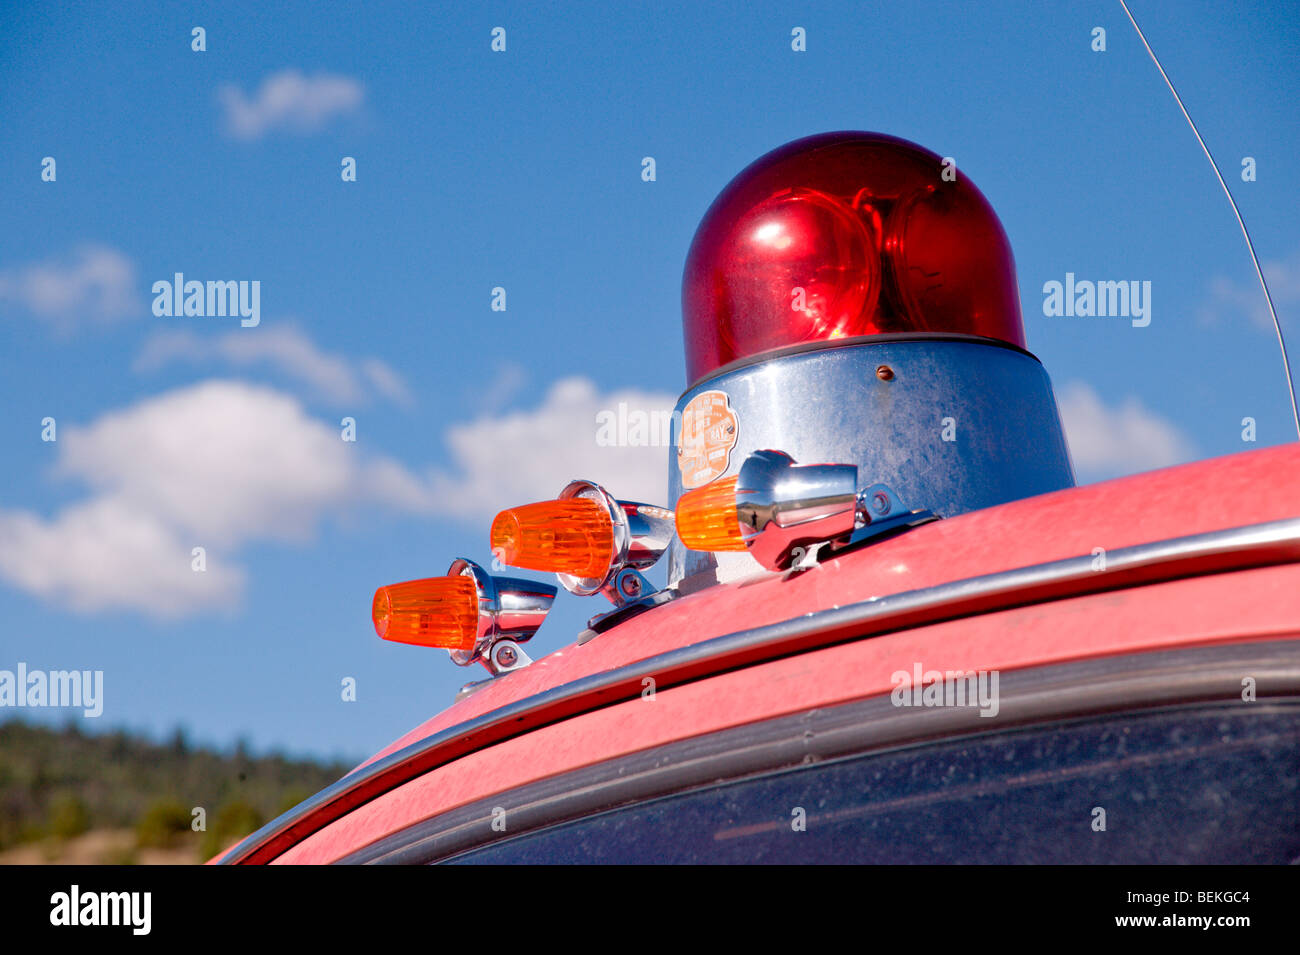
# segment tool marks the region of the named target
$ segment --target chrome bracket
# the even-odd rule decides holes
[[[449,650],[449,657],[460,667],[480,662],[494,678],[533,663],[520,644],[530,639],[546,618],[556,594],[556,588],[551,585],[525,579],[490,575],[474,562],[462,558],[452,562],[448,575],[464,575],[474,580],[479,596],[478,632],[474,647],[468,650]]]
[[[882,539],[886,536],[938,518],[929,510],[909,510],[889,485],[878,483],[862,488],[858,485],[858,470],[855,465],[833,464],[798,465],[786,452],[770,449],[753,452],[739,468],[737,487],[737,514],[746,548],[764,569],[799,573],[848,548]]]
[[[843,543],[831,542],[831,551],[828,557],[834,557],[863,545],[874,543],[916,526],[938,520],[939,516],[927,509],[908,510],[894,491],[886,484],[875,484],[858,492],[857,516],[854,530]]]
[[[489,678],[470,682],[462,686],[455,696],[455,701],[459,701],[484,686],[491,684],[496,677],[529,666],[533,661],[518,643],[508,639],[502,639],[492,644],[489,653],[475,658],[492,674]]]
[[[584,480],[571,481],[562,491],[558,499],[585,498],[595,501],[603,507],[609,515],[614,536],[614,555],[608,568],[601,575],[585,578],[564,574],[557,574],[558,581],[566,590],[579,596],[589,596],[600,592],[618,608],[649,593],[653,586],[637,571],[651,567],[667,548],[674,532],[674,515],[671,510],[636,502],[616,500],[600,485]]]
[[[647,579],[636,569],[626,567],[618,570],[600,591],[614,604],[616,609],[620,609],[652,593],[653,587]]]
[[[577,643],[581,645],[636,615],[672,600],[679,596],[678,590],[668,588],[652,592],[650,583],[635,570],[625,569],[616,576],[615,581],[623,579],[625,575],[633,575],[639,582],[641,596],[623,601],[616,609],[594,616],[588,621],[587,628],[577,637]]]

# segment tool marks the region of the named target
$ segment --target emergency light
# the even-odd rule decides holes
[[[985,198],[955,162],[898,138],[868,132],[836,132],[796,140],[762,157],[734,177],[708,208],[692,241],[682,278],[682,305],[688,387],[674,413],[674,455],[669,464],[669,503],[677,512],[677,536],[669,550],[669,586],[695,588],[751,574],[769,565],[751,528],[722,517],[746,488],[739,471],[756,453],[778,449],[792,460],[838,462],[912,506],[948,516],[1074,485],[1072,469],[1050,383],[1039,362],[1026,351],[1013,257],[1004,229]]]
[[[545,620],[557,592],[555,587],[535,581],[490,575],[474,562],[461,558],[454,560],[445,576],[379,587],[372,603],[372,617],[377,636],[392,641],[446,649],[454,662],[463,666],[480,661],[494,676],[532,663],[519,645],[530,639]]]
[[[832,133],[793,142],[764,156],[741,172],[711,205],[697,231],[687,258],[682,293],[688,378],[693,382],[729,363],[785,347],[883,334],[946,333],[986,337],[1024,348],[1017,285],[1009,243],[994,212],[980,192],[955,166],[908,142],[879,134]]]
[[[536,570],[555,572],[562,587],[582,597],[602,592],[618,607],[650,592],[650,585],[639,572],[655,564],[669,545],[673,531],[673,512],[664,508],[635,502],[615,500],[602,486],[590,481],[574,480],[562,490],[558,499],[519,506],[498,513],[491,526],[490,541],[493,552],[503,564]]]
[[[464,576],[448,576],[409,581],[381,587],[376,591],[372,606],[372,618],[377,635],[383,639],[402,643],[464,651],[471,650],[476,640],[479,603],[478,592],[472,579]]]
[[[782,570],[798,563],[799,558],[824,544],[840,547],[880,536],[883,532],[935,519],[928,510],[909,511],[889,488],[879,484],[859,489],[857,467],[840,464],[799,465],[785,452],[764,449],[748,457],[735,477],[722,479],[682,495],[676,509],[676,529],[683,546],[698,551],[748,551],[767,570]]]
[[[875,133],[839,131],[794,141],[762,157],[733,178],[705,213],[688,253],[681,287],[688,387],[676,406],[669,466],[669,508],[618,500],[594,481],[572,481],[552,500],[512,507],[497,514],[489,533],[493,554],[502,564],[556,573],[560,586],[577,595],[605,594],[616,609],[592,618],[579,643],[681,593],[763,571],[794,570],[916,524],[1074,485],[1073,472],[1049,379],[1025,345],[1013,258],[1006,235],[986,199],[955,163],[903,140]],[[379,588],[372,610],[377,634],[385,639],[447,648],[456,663],[482,662],[495,676],[531,663],[519,646],[541,625],[557,588],[515,578],[495,577],[462,558],[444,576]],[[668,586],[656,592],[641,572],[669,553]]]
[[[493,551],[504,564],[529,569],[569,574],[584,578],[603,576],[612,562],[615,546],[613,523],[609,511],[600,503],[587,497],[563,500],[545,501],[509,509],[498,514],[491,527],[490,538]]]

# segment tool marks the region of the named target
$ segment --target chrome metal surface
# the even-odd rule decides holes
[[[1050,382],[1038,360],[1018,349],[981,340],[931,337],[804,346],[758,361],[740,363],[694,385],[680,398],[674,418],[673,446],[679,448],[681,411],[698,393],[708,390],[724,391],[737,420],[737,438],[725,476],[736,474],[748,456],[761,449],[778,448],[801,462],[836,462],[856,466],[863,479],[887,484],[905,501],[946,517],[1074,485],[1073,473]],[[763,566],[747,552],[721,555],[687,551],[675,537],[669,551],[668,586],[691,577],[690,588],[758,573]],[[669,501],[673,506],[684,489],[675,450],[669,464]],[[887,365],[894,374],[886,381],[876,375],[880,365]]]
[[[523,668],[532,664],[532,658],[513,640],[503,639],[491,646],[491,649],[478,660],[492,673],[489,678],[464,684],[457,692],[454,699],[457,702],[476,691],[492,683],[495,678],[509,672]]]
[[[533,662],[526,652],[513,640],[503,639],[492,646],[491,652],[486,658],[495,676],[499,675],[528,666]]]
[[[858,470],[855,465],[827,464],[797,465],[790,455],[778,450],[759,450],[750,455],[740,467],[736,491],[737,511],[743,537],[751,555],[767,570],[784,569],[790,565],[792,551],[797,547],[829,540],[851,533],[855,527],[858,491],[857,482]]]
[[[561,500],[580,498],[594,500],[605,508],[610,517],[614,539],[614,555],[605,573],[597,577],[582,578],[566,574],[557,574],[557,579],[566,590],[580,596],[602,593],[618,607],[641,594],[629,595],[616,585],[616,577],[626,568],[637,570],[645,569],[656,563],[668,547],[674,535],[673,511],[641,503],[615,500],[603,487],[591,481],[573,480],[558,495]]]
[[[930,510],[908,510],[894,491],[883,483],[858,490],[858,470],[855,465],[829,464],[798,465],[791,456],[781,450],[754,451],[741,465],[736,486],[736,514],[748,552],[765,570],[807,569],[818,562],[824,544],[827,553],[878,539],[885,535],[937,519]]]
[[[489,575],[479,564],[460,558],[453,561],[448,571],[448,576],[465,575],[474,579],[479,595],[479,611],[477,635],[474,648],[470,651],[452,650],[448,653],[454,662],[463,667],[479,661],[494,675],[525,666],[532,661],[517,646],[532,637],[545,620],[557,593],[557,587],[527,579]],[[493,647],[506,640],[519,651],[521,662],[503,669],[494,659]]]
[[[1115,549],[1108,554],[1106,570],[1096,570],[1092,554],[961,580],[811,613],[775,624],[724,635],[564,684],[446,729],[362,767],[266,825],[221,857],[222,864],[265,862],[365,802],[456,758],[560,720],[640,696],[644,677],[653,677],[660,690],[706,677],[718,672],[878,634],[995,610],[1189,576],[1300,561],[1300,519],[1294,518]]]
[[[876,484],[858,491],[858,507],[863,523],[895,516],[905,509],[901,500],[887,484]]]
[[[836,556],[904,530],[941,519],[928,509],[909,509],[891,488],[883,484],[875,484],[860,491],[858,495],[858,510],[859,524],[846,541],[832,543],[832,556]]]

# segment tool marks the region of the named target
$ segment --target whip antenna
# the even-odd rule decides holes
[[[1300,440],[1300,412],[1297,408],[1296,394],[1282,330],[1266,280],[1244,220],[1215,160],[1183,103],[1177,91],[1129,9],[1125,0],[1119,0],[1128,18],[1134,27],[1140,39],[1170,90],[1211,165],[1239,223],[1267,303],[1277,336],[1282,358],[1298,440]]]

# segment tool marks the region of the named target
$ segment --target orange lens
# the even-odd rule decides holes
[[[610,514],[601,503],[586,497],[534,503],[502,511],[493,521],[490,537],[493,554],[504,564],[534,570],[561,573],[583,578],[604,577],[614,558],[614,537]]]
[[[675,520],[678,535],[685,547],[699,551],[746,551],[737,512],[736,497],[737,477],[733,476],[713,482],[682,494],[676,505]]]
[[[372,609],[372,616],[376,632],[382,639],[417,645],[468,651],[473,649],[476,640],[479,605],[478,591],[472,577],[458,575],[417,580],[381,587],[376,591]]]

